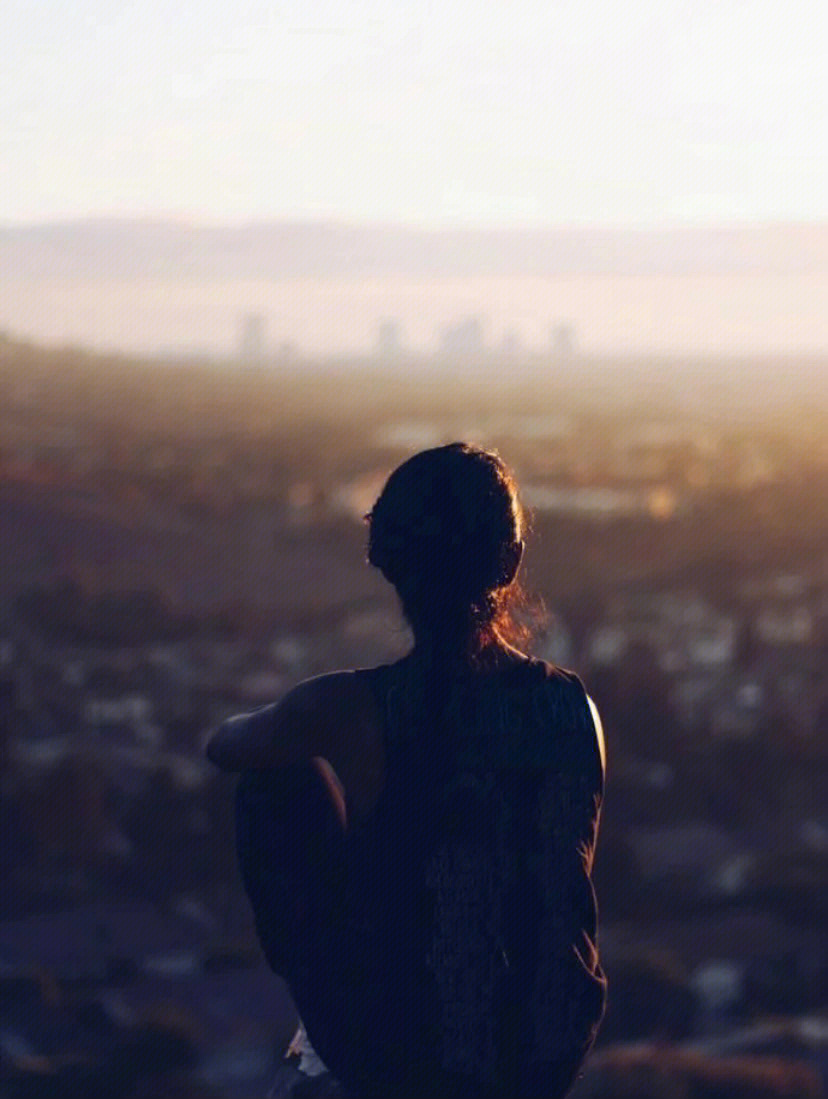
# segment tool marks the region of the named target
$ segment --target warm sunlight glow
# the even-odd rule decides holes
[[[204,219],[319,216],[427,224],[596,222],[632,225],[701,220],[819,219],[826,216],[826,6],[818,0],[794,0],[789,4],[668,0],[525,2],[513,8],[491,1],[445,5],[407,2],[236,4],[184,0],[173,9],[153,2],[10,0],[0,52],[0,158],[10,169],[0,178],[0,224],[106,214],[179,214]]]

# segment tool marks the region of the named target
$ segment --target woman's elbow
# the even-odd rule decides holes
[[[204,749],[206,757],[209,761],[222,770],[233,770],[232,751],[228,751],[228,739],[225,728],[226,723],[209,735]]]
[[[208,740],[205,749],[207,758],[219,768],[228,771],[240,771],[248,769],[266,769],[276,764],[274,749],[274,725],[278,704],[271,704],[253,712],[236,715],[225,720]]]
[[[248,723],[249,715],[244,714],[232,717],[226,720],[210,735],[205,746],[205,752],[207,759],[220,769],[227,771],[236,771],[244,769],[246,765],[245,758],[245,728]]]

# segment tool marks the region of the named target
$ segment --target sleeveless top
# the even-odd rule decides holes
[[[575,675],[532,659],[489,674],[469,674],[446,685],[446,696],[435,706],[411,656],[396,663],[362,671],[383,713],[386,766],[384,791],[368,817],[349,826],[346,844],[346,902],[331,937],[325,965],[340,1015],[322,1048],[310,1034],[327,1064],[351,1094],[383,1096],[562,1094],[593,1042],[604,1009],[607,984],[596,951],[597,908],[590,875],[604,780],[595,731],[584,688]]]

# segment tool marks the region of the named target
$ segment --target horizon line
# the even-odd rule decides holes
[[[283,371],[309,364],[358,363],[387,367],[390,361],[371,348],[322,352],[293,345],[294,358],[280,361],[277,346],[260,359],[249,361],[241,359],[236,351],[172,345],[168,347],[142,351],[99,344],[92,341],[51,340],[33,337],[0,327],[0,347],[12,345],[49,353],[70,351],[94,358],[117,358],[137,364],[155,365],[166,360],[177,365],[201,363],[212,366],[241,365],[251,373],[269,369],[277,363]],[[528,345],[521,348],[516,357],[527,361],[557,359],[561,363],[604,363],[654,360],[693,363],[754,363],[782,358],[789,362],[800,360],[828,360],[828,348],[770,348],[761,352],[733,351],[631,348],[613,351],[578,347],[563,357],[549,348]],[[430,361],[448,357],[440,349],[412,346],[403,349],[391,362]],[[515,358],[514,354],[503,350],[496,345],[487,345],[474,354],[456,356],[457,361],[464,362],[477,358],[483,363]]]
[[[272,214],[217,218],[212,216],[160,211],[156,213],[122,213],[106,212],[0,222],[0,233],[97,225],[106,226],[132,226],[141,225],[190,229],[235,230],[267,226],[320,227],[355,230],[394,231],[428,234],[457,232],[464,233],[554,233],[601,232],[625,234],[704,232],[722,232],[748,230],[828,228],[828,214],[817,218],[778,218],[774,217],[713,219],[673,218],[661,220],[624,222],[595,220],[551,221],[547,222],[513,221],[484,222],[461,219],[448,219],[436,222],[419,220],[350,217],[345,215],[286,215]]]

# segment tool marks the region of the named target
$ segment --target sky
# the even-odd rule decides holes
[[[359,0],[272,3],[177,0],[1,0],[0,65],[0,226],[102,216],[172,217],[221,223],[276,218],[386,222],[428,226],[597,224],[635,227],[706,221],[810,221],[828,218],[828,7],[823,0],[542,0],[538,2]]]

